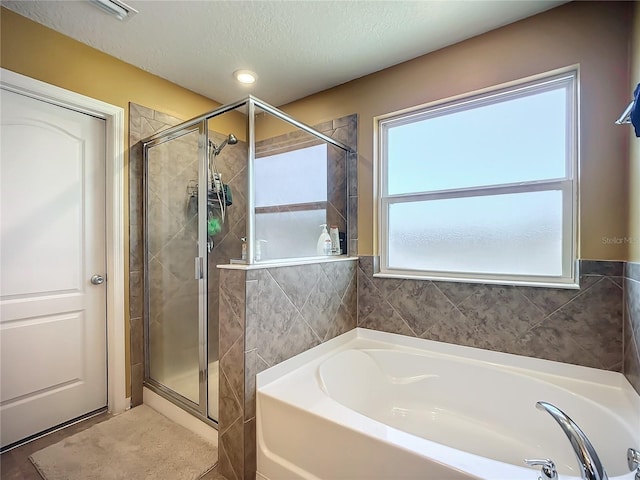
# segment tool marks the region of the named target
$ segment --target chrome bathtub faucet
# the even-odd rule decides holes
[[[557,480],[558,477],[554,462],[549,459],[524,459],[525,463],[530,466],[542,466],[541,470],[542,476],[538,477],[538,480]]]
[[[627,456],[628,466],[631,471],[636,470],[635,476],[635,480],[640,480],[640,451],[636,450],[632,448],[628,448],[627,452]]]
[[[577,458],[582,480],[608,480],[608,477],[600,460],[593,446],[586,436],[573,420],[562,411],[553,405],[543,401],[536,402],[536,408],[547,411],[561,427],[569,440]]]

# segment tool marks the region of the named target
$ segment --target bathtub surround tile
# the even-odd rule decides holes
[[[221,270],[220,326],[221,348],[226,336],[240,334],[241,338],[221,357],[221,391],[220,424],[220,442],[227,456],[221,455],[221,467],[235,476],[239,472],[247,479],[255,479],[255,375],[261,371],[355,327],[357,315],[356,261],[327,264],[315,264],[243,271]],[[247,300],[239,305],[245,309],[238,317],[231,305],[223,308],[227,298],[239,298],[243,296]],[[243,280],[225,281],[229,272],[241,272]],[[237,346],[242,344],[242,358],[237,358]],[[239,404],[240,418],[234,418]],[[245,426],[240,430],[236,426],[239,421]],[[237,384],[238,379],[242,379],[242,389]],[[230,452],[238,452],[239,458]]]
[[[342,301],[349,311],[357,315],[357,277],[356,270],[357,272],[357,267],[352,269],[351,278],[343,295],[342,296]]]
[[[609,276],[608,279],[613,282],[621,288],[623,288],[624,278],[625,277],[619,276],[621,277],[615,276]]]
[[[584,348],[598,359],[598,369],[619,363],[622,350],[622,331],[621,327],[622,309],[622,290],[607,278],[601,278],[589,291],[589,295],[581,295],[550,316],[548,320],[556,322]],[[585,335],[586,330],[589,334]]]
[[[229,382],[231,388],[236,397],[243,403],[244,395],[244,378],[246,370],[244,363],[244,336],[242,336],[229,350],[220,360],[221,367],[223,368]],[[237,367],[241,365],[241,369]]]
[[[632,280],[640,281],[640,263],[628,262],[625,264],[624,275],[625,277]]]
[[[345,303],[341,303],[339,307],[334,320],[328,328],[324,339],[322,339],[323,342],[349,331],[356,327],[356,319],[352,312],[355,312],[355,308],[346,307]]]
[[[592,286],[601,278],[595,275],[582,275],[580,279],[580,289],[559,289],[532,287],[519,287],[520,292],[524,295],[547,315],[552,313],[559,308],[566,304]]]
[[[377,257],[360,257],[358,265],[357,288],[358,293],[357,320],[358,326],[445,342],[612,370],[634,362],[626,359],[623,365],[622,310],[622,290],[619,283],[623,263],[587,261],[582,264],[581,288],[577,290],[489,285],[464,283],[391,279],[374,277]],[[628,297],[631,288],[625,278],[624,287]],[[627,320],[627,324],[640,325],[640,320]]]
[[[544,313],[529,301],[515,287],[484,285],[461,303],[458,307],[478,333],[477,342],[477,347],[495,350],[501,350],[514,342],[531,327],[544,319]]]
[[[254,479],[256,474],[257,465],[256,438],[256,421],[255,416],[244,423],[244,479]]]
[[[357,285],[358,291],[357,314],[359,323],[363,322],[372,312],[380,309],[382,303],[388,303],[382,296],[379,291],[374,285],[371,278],[367,277],[365,273],[358,267],[357,274]]]
[[[626,279],[624,288],[625,298],[625,303],[629,330],[629,334],[635,338],[636,342],[640,343],[640,281],[630,279]]]
[[[440,282],[433,282],[439,290],[455,305],[458,305],[475,293],[478,289],[482,288],[482,285],[478,284],[451,282]]]
[[[317,282],[320,272],[320,265],[294,266],[270,269],[269,272],[276,282],[298,310],[302,309]]]
[[[227,297],[230,306],[237,317],[241,319],[244,315],[245,309],[245,272],[237,270],[224,270],[220,279],[220,289]]]
[[[228,380],[225,372],[221,369],[219,379],[219,408],[221,415],[219,426],[219,431],[221,434],[225,432],[239,419],[243,418],[243,407],[233,390]]]
[[[221,291],[219,301],[219,316],[227,319],[224,324],[220,324],[219,331],[219,350],[220,356],[224,356],[230,349],[242,336],[243,332],[243,327],[241,317],[237,315],[231,306],[227,296],[228,295]]]
[[[580,274],[583,275],[612,276],[623,276],[624,266],[625,262],[617,261],[608,261],[586,260],[580,260]]]
[[[640,394],[640,350],[634,338],[626,351],[623,366],[623,370],[627,379],[637,392]]]
[[[636,391],[640,394],[640,263],[628,262],[625,266],[625,275],[623,285],[623,308],[624,312],[623,341],[623,362],[622,371]]]
[[[245,337],[245,348],[247,351],[252,350],[257,348],[258,328],[258,312],[260,295],[259,297],[259,282],[256,280],[252,280],[246,279],[246,304]]]
[[[410,336],[418,336],[411,329],[407,323],[393,308],[386,300],[383,300],[365,317],[358,316],[358,327]]]
[[[331,321],[336,314],[342,298],[334,292],[332,283],[327,277],[325,273],[321,270],[318,280],[307,301],[303,307],[301,313],[306,321],[317,335],[318,339],[323,339],[326,335]]]
[[[223,436],[220,434],[219,443],[219,459],[218,468],[221,474],[227,480],[238,480],[231,463],[231,461],[226,451],[225,445],[223,445],[222,440]]]
[[[547,318],[541,323],[524,334],[520,340],[520,349],[518,354],[562,362],[575,364],[597,368],[602,368],[597,358],[584,348],[579,345],[561,322]]]
[[[405,280],[386,298],[390,304],[407,323],[418,336],[422,336],[439,321],[459,321],[462,314],[448,299],[448,298],[429,281]]]
[[[365,277],[369,279],[375,287],[377,292],[385,299],[402,284],[405,280],[390,278],[381,278],[373,277],[374,272],[377,271],[377,265],[374,266],[374,261],[378,259],[375,257],[365,256],[367,257],[359,257],[359,269],[361,270]]]
[[[219,446],[221,443],[226,455],[225,460],[228,460],[229,464],[225,461],[221,463],[221,473],[230,480],[235,479],[240,480],[244,478],[244,425],[242,418],[238,418],[229,428],[229,429],[220,435]]]
[[[245,390],[244,406],[243,418],[251,418],[256,416],[256,407],[255,403],[256,393],[256,376],[258,372],[258,359],[257,350],[253,349],[245,352]]]
[[[304,319],[302,315],[298,315],[283,340],[274,342],[278,345],[278,354],[274,359],[272,365],[275,365],[315,346],[321,343],[321,338],[309,325]]]

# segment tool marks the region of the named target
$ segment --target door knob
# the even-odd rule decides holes
[[[90,280],[92,284],[97,285],[103,284],[105,280],[103,276],[99,274],[96,274],[92,276]]]

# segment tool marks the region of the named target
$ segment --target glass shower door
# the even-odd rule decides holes
[[[191,409],[203,413],[204,408],[201,393],[201,359],[202,353],[201,342],[203,325],[201,300],[204,280],[197,278],[197,267],[194,263],[200,258],[198,218],[199,149],[200,131],[192,129],[184,134],[161,143],[150,145],[147,150],[146,193],[146,284],[148,295],[146,316],[148,316],[146,377],[150,383],[164,391],[168,389],[179,396],[177,400],[188,404]]]

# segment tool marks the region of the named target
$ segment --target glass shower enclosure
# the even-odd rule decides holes
[[[144,282],[145,386],[215,427],[218,417],[218,319],[219,271],[215,266],[233,263],[255,264],[306,260],[320,256],[316,244],[324,223],[340,231],[340,247],[334,255],[346,254],[348,242],[347,176],[346,159],[353,151],[346,145],[297,121],[255,97],[250,96],[143,139],[144,239]]]

